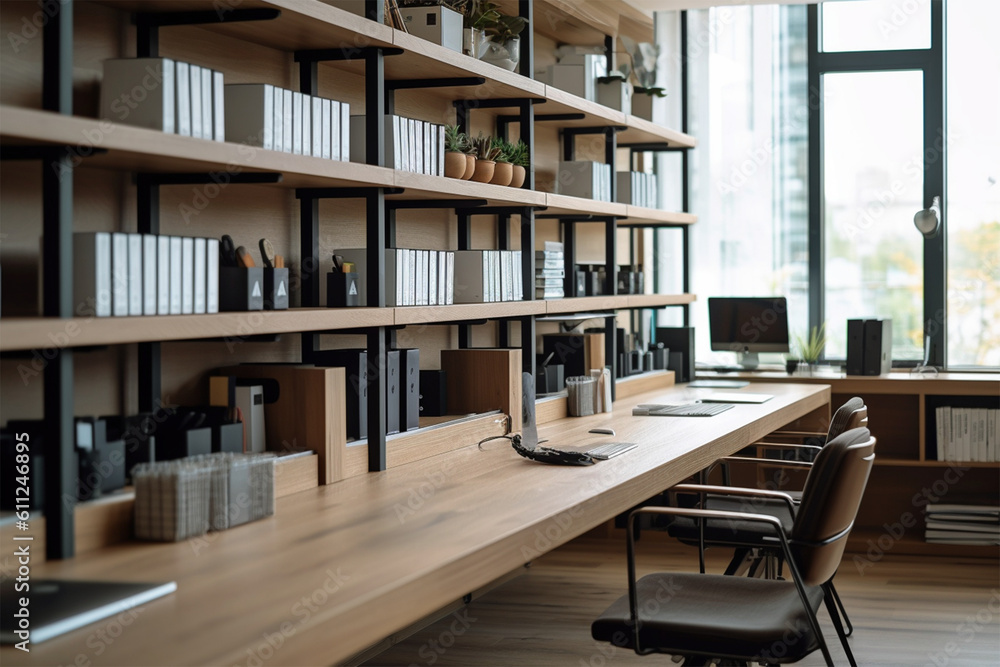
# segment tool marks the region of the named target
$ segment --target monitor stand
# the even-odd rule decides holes
[[[750,371],[756,370],[759,366],[759,357],[757,352],[744,352],[738,354],[739,361],[745,370]]]

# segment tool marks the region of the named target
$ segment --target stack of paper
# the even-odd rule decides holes
[[[521,250],[463,250],[456,252],[454,293],[456,303],[485,303],[523,300],[522,261]]]
[[[444,176],[444,126],[421,120],[394,115],[384,116],[384,131],[386,167],[398,170],[429,175]],[[367,117],[362,115],[350,117],[351,143],[351,161],[359,163],[367,163]]]
[[[925,538],[928,543],[958,544],[965,545],[1000,545],[1000,507],[956,504],[928,504],[926,510],[926,533]]]
[[[592,161],[561,161],[559,165],[557,184],[559,194],[608,202],[612,201],[611,196],[611,165]]]
[[[536,251],[535,260],[535,283],[536,299],[556,299],[565,297],[564,284],[565,275],[564,262],[564,245],[560,242],[546,241],[543,251]]]
[[[616,196],[617,202],[635,206],[653,208],[657,208],[657,178],[655,174],[649,174],[642,172],[616,172],[617,183]]]

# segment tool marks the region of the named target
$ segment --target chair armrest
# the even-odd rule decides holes
[[[724,457],[719,461],[726,462],[765,463],[774,466],[782,466],[806,468],[811,468],[814,464],[811,462],[786,460],[780,459],[775,459],[751,457],[745,457],[732,456],[728,457]]]
[[[780,430],[772,432],[773,435],[792,437],[821,437],[826,438],[828,434],[827,432],[804,431],[790,431]]]
[[[813,450],[817,452],[821,451],[822,447],[814,445],[799,444],[791,443],[777,443],[771,442],[760,441],[752,443],[752,447],[762,447],[774,449],[786,449],[793,450],[800,449]]]
[[[627,560],[630,615],[633,632],[634,651],[638,654],[643,654],[640,644],[639,631],[641,627],[636,582],[634,521],[639,514],[659,514],[709,519],[738,520],[766,523],[772,526],[781,545],[782,551],[803,606],[808,609],[809,603],[799,570],[790,549],[789,541],[781,522],[776,516],[720,510],[706,510],[694,508],[654,507],[641,507],[630,512],[627,524]],[[724,493],[735,490],[729,487],[718,487],[711,485],[677,485],[699,489],[721,489]],[[811,616],[810,623],[815,634],[821,633],[817,622]],[[760,495],[760,492],[750,489],[741,489],[750,493],[745,495]],[[778,492],[768,492],[783,495]]]
[[[709,493],[720,495],[766,498],[783,501],[788,507],[793,516],[795,515],[794,500],[789,494],[779,491],[745,488],[747,487],[731,487],[715,485],[693,484],[680,484],[670,488],[671,491],[682,493],[695,493],[702,494]]]

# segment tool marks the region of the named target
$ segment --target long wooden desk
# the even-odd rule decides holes
[[[684,402],[713,390],[676,387],[621,400],[612,414],[563,419],[542,426],[540,435],[556,447],[568,448],[608,440],[586,432],[596,426],[613,426],[618,439],[640,443],[639,449],[587,468],[546,466],[520,458],[505,441],[492,441],[479,450],[474,443],[458,451],[279,499],[274,518],[175,545],[132,543],[34,567],[31,578],[52,577],[148,581],[177,580],[177,593],[33,647],[29,655],[6,646],[0,652],[2,664],[227,665],[299,665],[334,664],[605,521],[775,429],[806,416],[829,416],[830,389],[824,385],[768,385],[747,387],[776,395],[762,405],[740,405],[712,418],[631,417],[631,407],[640,402]]]

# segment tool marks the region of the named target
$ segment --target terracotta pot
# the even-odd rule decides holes
[[[525,167],[518,165],[513,165],[512,173],[513,173],[510,186],[516,188],[520,188],[524,183],[526,176],[526,171]]]
[[[496,163],[493,161],[477,159],[475,165],[475,170],[471,180],[482,183],[489,183],[493,177],[495,169]]]
[[[476,168],[477,158],[473,155],[465,154],[466,162],[466,166],[464,174],[461,177],[462,180],[470,180],[474,173]]]
[[[513,174],[512,164],[507,162],[496,162],[493,176],[489,183],[507,187],[511,182]]]
[[[466,171],[467,166],[466,155],[460,152],[454,152],[450,151],[445,153],[445,175],[446,177],[459,179],[463,177]]]

